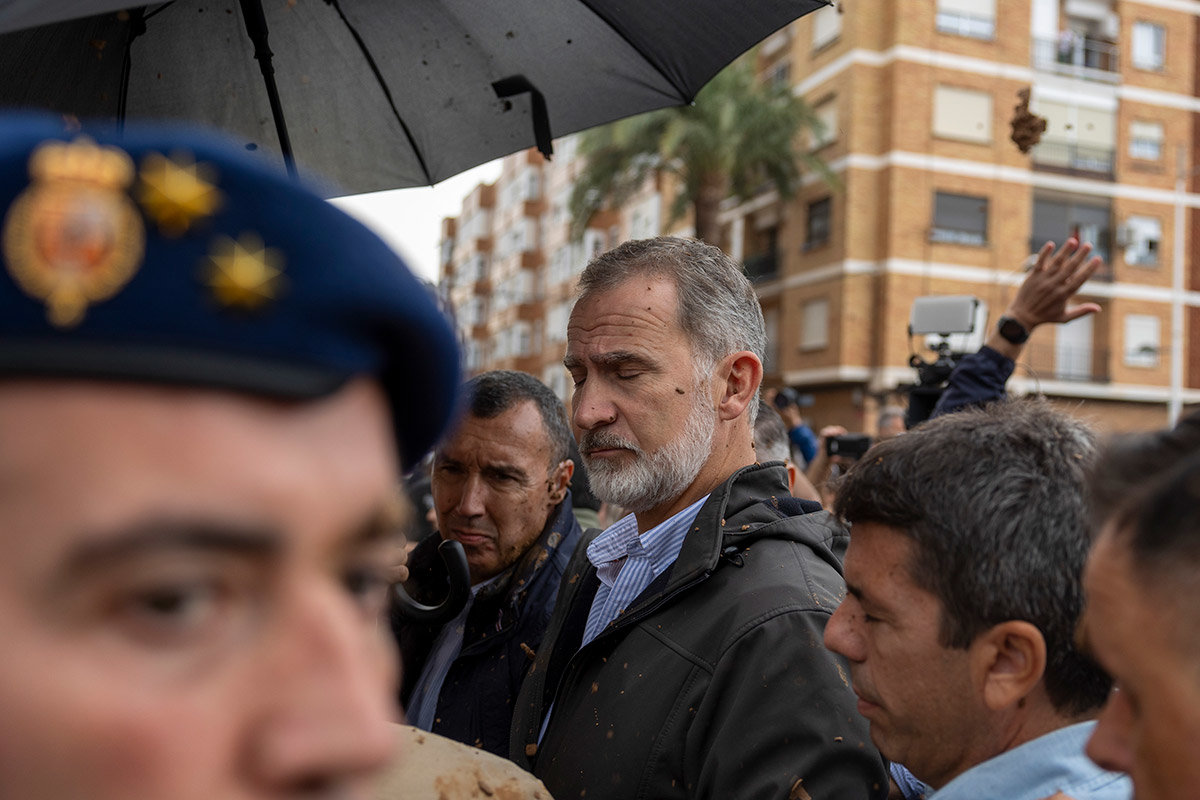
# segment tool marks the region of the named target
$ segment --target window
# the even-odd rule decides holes
[[[567,373],[561,365],[552,365],[545,368],[543,375],[543,381],[554,393],[557,397],[565,403],[568,397]]]
[[[995,22],[995,0],[938,0],[936,25],[938,32],[989,40],[993,38]]]
[[[767,38],[761,45],[761,52],[764,57],[768,57],[783,49],[791,40],[791,27],[784,27],[779,30]]]
[[[790,61],[784,60],[770,67],[767,73],[765,80],[766,85],[775,88],[786,88],[791,86],[791,76]]]
[[[1069,236],[1076,236],[1083,242],[1091,242],[1094,246],[1094,252],[1106,262],[1110,262],[1112,227],[1111,223],[1112,215],[1110,202],[1093,197],[1075,196],[1056,193],[1048,193],[1034,198],[1032,225],[1033,237],[1030,243],[1030,253],[1036,252],[1047,239],[1060,245]]]
[[[540,175],[535,169],[531,168],[526,171],[526,173],[521,183],[523,194],[522,199],[528,201],[533,201],[539,198],[540,194]]]
[[[1142,367],[1156,367],[1159,362],[1160,336],[1160,325],[1158,317],[1152,315],[1130,314],[1125,317],[1125,350],[1124,361],[1127,366]]]
[[[1163,128],[1162,123],[1134,121],[1130,127],[1129,156],[1133,158],[1155,161],[1160,160],[1162,152]]]
[[[820,126],[811,131],[812,150],[819,149],[835,141],[838,136],[838,111],[836,98],[832,97],[817,104],[814,109],[814,115]]]
[[[806,233],[804,249],[808,250],[825,243],[829,240],[831,224],[831,198],[827,197],[808,204],[807,210]]]
[[[656,193],[634,206],[631,212],[630,233],[630,239],[641,239],[654,237],[659,234],[660,208],[660,196]]]
[[[828,323],[829,301],[823,298],[808,301],[803,304],[801,311],[802,320],[801,341],[800,345],[802,350],[815,350],[824,348],[828,346]]]
[[[532,351],[532,333],[530,324],[527,322],[519,322],[513,325],[512,335],[512,354],[517,357],[526,357],[530,355]]]
[[[992,96],[990,92],[947,86],[935,87],[933,131],[935,135],[948,138],[980,143],[990,143],[992,139]]]
[[[567,340],[567,327],[572,304],[568,302],[562,302],[551,307],[547,313],[546,322],[546,337],[548,342],[562,342]]]
[[[481,345],[478,341],[467,339],[465,346],[465,368],[470,371],[482,368],[483,364],[483,354]]]
[[[1144,70],[1160,70],[1164,67],[1165,47],[1165,29],[1160,25],[1153,23],[1139,21],[1134,23],[1132,41],[1132,62],[1135,67]]]
[[[1115,108],[1094,108],[1073,103],[1053,101],[1039,96],[1036,101],[1036,113],[1047,120],[1047,128],[1040,143],[1035,146],[1032,154],[1035,164],[1066,169],[1111,174],[1115,155],[1116,123]]]
[[[1054,376],[1061,380],[1093,380],[1093,337],[1094,319],[1092,315],[1086,315],[1064,324],[1055,325],[1055,361]]]
[[[605,235],[603,231],[595,230],[585,230],[583,237],[583,259],[585,263],[605,250]]]
[[[1150,267],[1159,266],[1159,248],[1162,235],[1161,221],[1157,218],[1144,216],[1130,216],[1122,232],[1125,243],[1124,257],[1126,264]]]
[[[987,244],[987,236],[988,198],[937,192],[935,196],[933,227],[931,233],[931,240],[935,242],[975,245]]]
[[[813,25],[812,45],[814,50],[824,47],[837,39],[841,30],[842,21],[840,8],[836,5],[822,7],[809,15]]]

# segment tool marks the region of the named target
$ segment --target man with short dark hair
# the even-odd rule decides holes
[[[1130,774],[1139,800],[1182,800],[1200,795],[1200,762],[1196,757],[1196,744],[1200,739],[1200,683],[1195,669],[1200,650],[1200,615],[1196,610],[1194,590],[1200,570],[1200,418],[1194,414],[1172,430],[1126,435],[1108,446],[1092,482],[1097,492],[1116,492],[1123,502],[1104,496],[1102,506],[1109,511],[1084,573],[1087,602],[1080,634],[1085,645],[1114,677],[1115,685],[1086,749],[1089,755],[1102,767]]]
[[[572,438],[562,404],[550,389],[527,373],[494,370],[472,378],[465,386],[466,412],[450,435],[435,448],[431,482],[439,537],[431,537],[413,549],[405,588],[416,600],[433,603],[446,594],[446,569],[435,553],[440,540],[459,541],[467,553],[473,596],[456,619],[440,624],[407,621],[394,613],[393,623],[405,665],[400,698],[412,725],[506,756],[514,700],[548,624],[562,574],[580,536],[568,489],[575,466],[569,457]]]
[[[871,738],[887,758],[900,763],[935,790],[932,799],[1003,797],[1009,800],[1040,800],[1060,790],[1077,798],[1127,799],[1130,787],[1123,777],[1100,771],[1083,756],[1083,747],[1111,685],[1106,675],[1076,648],[1073,637],[1082,602],[1081,574],[1089,538],[1083,475],[1093,456],[1092,436],[1085,426],[1039,402],[1014,402],[948,415],[873,447],[847,474],[838,491],[836,512],[851,524],[850,544],[844,561],[848,595],[825,629],[825,644],[848,659],[859,710],[870,722]]]
[[[580,294],[569,321],[566,365],[575,383],[572,420],[595,495],[633,511],[579,550],[568,569],[549,632],[522,690],[513,726],[512,757],[532,768],[555,796],[589,798],[880,798],[888,787],[883,764],[866,739],[866,725],[854,714],[843,662],[820,646],[821,631],[844,592],[838,556],[845,534],[823,511],[791,516],[770,500],[787,494],[786,472],[780,463],[756,464],[753,435],[765,342],[764,323],[755,293],[736,263],[718,249],[694,240],[662,237],[629,242],[592,260],[580,278]]]

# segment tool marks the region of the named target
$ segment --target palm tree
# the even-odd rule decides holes
[[[743,59],[724,69],[699,92],[693,105],[659,110],[590,130],[581,139],[579,151],[587,161],[571,195],[571,210],[575,234],[580,234],[594,213],[606,207],[619,207],[632,196],[655,170],[676,175],[680,189],[669,212],[668,224],[679,220],[689,208],[693,211],[697,238],[716,243],[719,233],[717,211],[726,197],[747,198],[772,185],[783,199],[792,196],[798,186],[803,163],[831,177],[823,162],[796,146],[799,133],[805,129],[820,131],[821,124],[808,106],[785,86],[758,83],[749,62]]]

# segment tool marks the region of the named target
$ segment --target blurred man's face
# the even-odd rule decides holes
[[[552,511],[565,495],[573,468],[570,460],[550,468],[551,443],[536,403],[526,400],[489,419],[467,415],[454,433],[438,451],[433,465],[432,490],[441,538],[460,541],[467,555],[473,585],[497,575],[517,561],[540,536]]]
[[[0,796],[18,798],[218,799],[264,797],[359,796],[369,792],[370,780],[391,754],[395,659],[381,618],[395,545],[394,492],[398,477],[385,401],[376,385],[362,380],[319,402],[289,406],[232,394],[98,383],[0,382],[0,672]]]
[[[1196,658],[1194,598],[1171,598],[1135,575],[1124,545],[1109,532],[1101,537],[1088,562],[1084,579],[1087,601],[1082,629],[1085,646],[1115,681],[1113,690],[1087,748],[1089,757],[1106,769],[1130,774],[1138,800],[1189,800],[1200,796],[1200,762],[1194,753],[1200,738],[1200,670]]]
[[[853,524],[844,566],[848,594],[826,625],[825,645],[849,660],[852,686],[859,699],[858,710],[869,721],[871,739],[886,758],[902,764],[922,780],[938,788],[975,764],[973,742],[979,738],[981,703],[971,685],[968,650],[945,648],[940,642],[941,604],[935,596],[913,581],[909,571],[914,545],[906,535],[889,527],[871,523]]]
[[[635,512],[651,509],[678,498],[695,480],[711,453],[716,414],[711,377],[696,378],[696,358],[678,319],[678,300],[674,282],[662,278],[633,277],[612,290],[587,296],[575,305],[568,327],[568,352],[565,362],[573,377],[572,422],[595,496]]]

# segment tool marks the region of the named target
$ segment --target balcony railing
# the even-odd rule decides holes
[[[1113,176],[1115,152],[1113,148],[1108,148],[1054,140],[1041,140],[1030,153],[1034,164],[1040,167],[1049,167],[1079,173],[1086,173],[1103,176],[1109,178]]]
[[[1114,44],[1087,38],[1074,37],[1059,39],[1034,39],[1032,43],[1033,64],[1036,69],[1048,71],[1083,79],[1114,83],[1119,81],[1119,48]]]
[[[1088,344],[1072,345],[1050,341],[1029,343],[1019,360],[1029,367],[1031,377],[1063,381],[1105,383],[1112,381],[1108,371],[1109,350],[1094,347]]]
[[[756,283],[777,278],[779,269],[778,260],[778,251],[770,250],[765,252],[744,258],[743,263],[746,274],[751,281]]]

